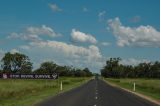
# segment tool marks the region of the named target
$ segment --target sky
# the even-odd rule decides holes
[[[112,57],[119,57],[122,59],[121,64],[130,65],[136,65],[141,62],[146,62],[155,61],[160,59],[160,20],[159,22],[160,16],[158,12],[160,9],[160,0],[13,0],[15,1],[7,0],[0,0],[0,60],[7,51],[13,53],[17,52],[25,54],[30,58],[33,63],[33,68],[35,69],[39,67],[42,62],[49,61],[53,61],[58,64],[61,65],[73,66],[79,68],[83,68],[87,67],[93,72],[99,72],[101,68],[105,65],[106,60]]]

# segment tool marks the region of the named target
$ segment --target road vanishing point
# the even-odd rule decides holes
[[[119,88],[113,87],[105,82],[99,79],[93,79],[79,87],[58,95],[50,98],[38,104],[37,106],[158,106],[144,99],[135,95],[125,91]]]

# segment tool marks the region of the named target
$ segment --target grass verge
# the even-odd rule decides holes
[[[20,79],[4,79],[6,80],[1,79],[0,82],[0,106],[32,106],[37,103],[51,96],[53,96],[71,89],[77,87],[86,82],[91,78],[76,78],[62,77],[64,78],[60,78],[57,80],[32,80],[28,79],[24,80]],[[61,80],[63,83],[63,91],[60,91],[60,84]]]
[[[136,90],[135,92],[145,95],[159,102],[160,102],[160,80],[158,79],[120,79],[106,78],[105,80],[109,82],[117,85],[123,88],[127,89],[131,91],[133,91],[133,84],[135,81],[136,85]]]

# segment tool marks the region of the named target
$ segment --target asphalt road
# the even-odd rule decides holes
[[[104,81],[97,79],[94,80],[92,80],[85,84],[80,87],[77,88],[67,92],[51,98],[37,105],[40,106],[157,106],[139,97],[122,90],[111,86],[107,84]]]

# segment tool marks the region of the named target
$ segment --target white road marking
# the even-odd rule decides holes
[[[98,99],[97,95],[95,98],[96,99]]]
[[[96,104],[93,106],[98,106]]]

